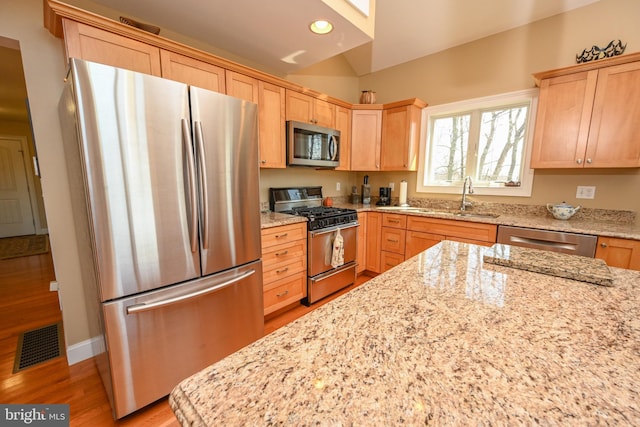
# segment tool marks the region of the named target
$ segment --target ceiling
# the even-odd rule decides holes
[[[373,41],[321,0],[284,0],[270,1],[248,0],[180,0],[93,0],[98,3],[120,11],[140,20],[196,39],[286,74],[291,73],[342,53],[359,76],[386,68],[513,28],[592,3],[599,0],[377,0],[375,8],[375,36]],[[309,22],[320,17],[334,21],[335,30],[327,36],[315,36],[307,29]],[[296,53],[294,61],[284,62],[282,58]]]
[[[324,0],[284,0],[270,1],[248,0],[135,0],[93,0],[100,5],[121,11],[123,15],[178,33],[224,50],[283,74],[289,74],[342,53],[358,77],[481,38],[599,1],[593,0],[377,0],[375,14],[375,36],[373,40],[326,4]],[[0,104],[0,118],[15,120],[26,120],[26,92],[17,42],[0,37],[0,91],[3,95]],[[307,28],[308,24],[318,17],[332,20],[336,28],[327,36],[312,35]],[[78,1],[68,0],[72,4]]]

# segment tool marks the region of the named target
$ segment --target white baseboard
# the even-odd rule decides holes
[[[66,350],[67,358],[69,366],[73,365],[102,353],[105,351],[104,340],[102,336],[98,336],[67,347]]]

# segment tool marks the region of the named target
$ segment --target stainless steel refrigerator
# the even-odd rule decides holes
[[[112,400],[115,418],[120,418],[168,394],[179,381],[263,336],[262,270],[260,237],[259,172],[257,137],[257,105],[245,101],[165,79],[72,58],[60,108],[71,186],[79,185],[73,193],[75,222],[85,225],[91,258],[87,294],[96,288],[108,362],[103,379]]]

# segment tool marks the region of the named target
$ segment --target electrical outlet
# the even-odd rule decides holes
[[[394,182],[390,182],[389,185],[388,185],[392,192],[393,190],[394,192]]]
[[[336,191],[340,191],[341,189],[341,184],[342,183],[338,182],[336,184]]]
[[[581,199],[594,199],[595,195],[596,187],[594,186],[577,186],[576,198]]]

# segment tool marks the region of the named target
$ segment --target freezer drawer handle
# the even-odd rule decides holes
[[[190,293],[150,303],[146,303],[129,306],[126,310],[127,314],[133,314],[159,308],[177,303],[189,299],[216,291],[230,286],[256,273],[256,269],[252,269],[240,275],[231,279],[204,289]]]
[[[191,206],[190,207],[191,211],[190,236],[191,250],[194,254],[197,250],[197,210],[196,187],[195,163],[189,125],[186,119],[182,119],[182,127],[183,139],[185,146],[185,151],[187,155],[187,164],[189,188],[189,194]]]

